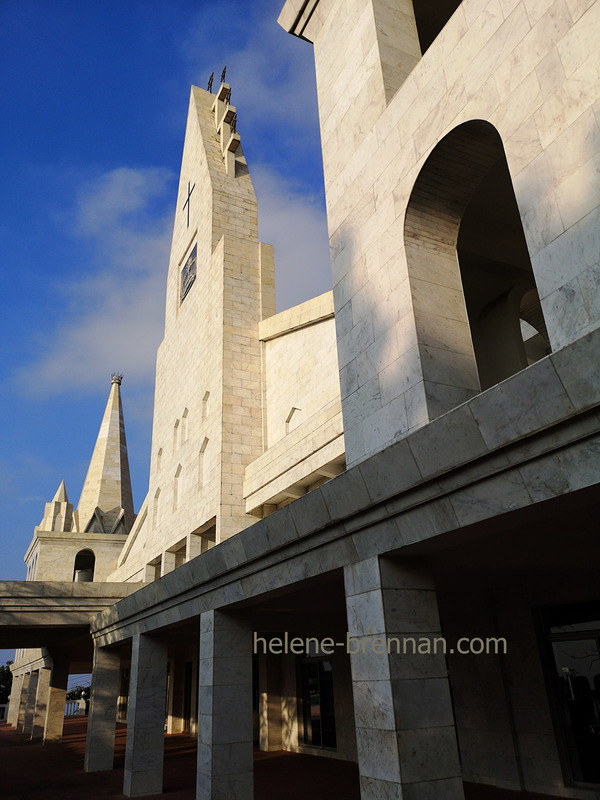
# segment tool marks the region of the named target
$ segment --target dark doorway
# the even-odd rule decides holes
[[[336,737],[332,661],[323,659],[308,659],[301,662],[301,674],[302,700],[304,731],[304,744],[326,748],[336,748]]]

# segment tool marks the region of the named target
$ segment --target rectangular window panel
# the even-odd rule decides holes
[[[195,245],[191,252],[182,269],[180,287],[180,305],[187,295],[196,278],[197,270],[197,245]]]

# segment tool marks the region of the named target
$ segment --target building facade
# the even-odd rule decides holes
[[[133,796],[161,792],[165,715],[168,732],[189,731],[198,741],[197,797],[252,800],[253,747],[322,755],[358,763],[361,798],[460,799],[477,784],[571,798],[600,798],[600,611],[597,522],[600,502],[600,329],[600,125],[600,2],[590,0],[287,0],[278,22],[314,46],[331,254],[332,292],[275,315],[273,251],[258,241],[256,203],[226,83],[214,94],[192,87],[167,286],[165,336],[158,352],[150,488],[134,522],[125,503],[93,507],[86,534],[117,537],[113,568],[101,580],[14,585],[0,585],[0,620],[6,621],[6,640],[46,648],[44,668],[75,657],[84,640],[94,664],[85,769],[112,769],[116,708],[128,725],[124,793]],[[17,670],[32,676],[12,693],[11,720],[38,714],[35,660],[27,655]],[[72,515],[63,486],[44,515],[43,531],[65,530]],[[61,626],[93,601],[102,609],[78,618],[78,645]],[[47,591],[55,592],[64,622],[39,608]],[[45,535],[39,530],[29,552],[43,569]]]

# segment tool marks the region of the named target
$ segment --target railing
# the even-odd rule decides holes
[[[67,701],[65,707],[65,716],[77,716],[85,714],[85,706],[81,707],[79,699],[72,701]]]

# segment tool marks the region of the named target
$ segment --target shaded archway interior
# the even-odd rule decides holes
[[[92,550],[88,549],[83,549],[77,553],[74,564],[74,570],[73,581],[78,582],[92,582],[94,577],[95,563],[95,556]]]
[[[456,127],[433,150],[421,171],[411,194],[405,221],[405,235],[409,273],[415,299],[415,313],[422,340],[436,359],[448,361],[445,383],[473,392],[485,389],[514,374],[549,352],[549,344],[519,211],[502,142],[497,130],[487,121],[474,120]],[[448,290],[455,292],[462,289],[464,301],[448,305]],[[426,300],[419,299],[417,285],[427,285]],[[447,356],[450,350],[460,354],[460,367]]]

